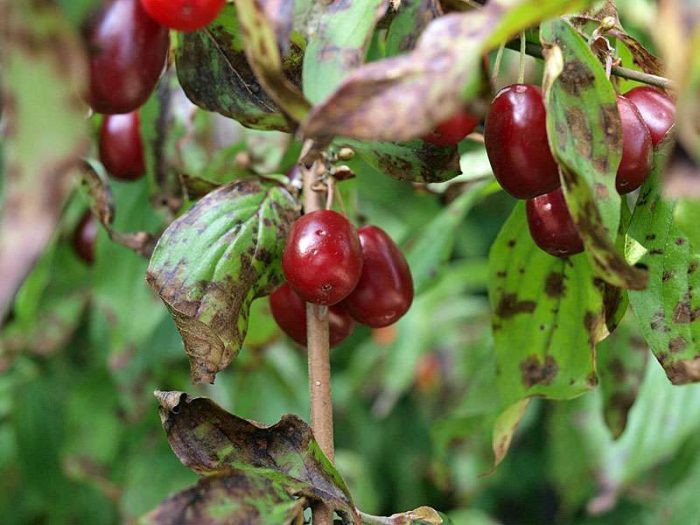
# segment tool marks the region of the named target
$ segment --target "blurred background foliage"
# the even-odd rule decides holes
[[[469,183],[490,173],[482,143],[470,140],[461,145],[463,175],[447,184],[413,185],[392,180],[356,158],[351,164],[358,177],[342,183],[338,206],[356,221],[382,225],[404,248],[416,274],[418,294],[410,313],[393,327],[373,331],[360,326],[332,355],[337,463],[363,512],[385,515],[426,504],[449,514],[456,525],[519,524],[698,524],[700,515],[700,386],[672,387],[654,359],[641,358],[639,392],[621,436],[615,441],[606,423],[627,415],[614,414],[615,375],[603,376],[600,388],[569,402],[532,402],[521,424],[509,455],[492,475],[491,431],[497,398],[487,294],[487,253],[515,201],[489,183]],[[192,386],[180,338],[167,311],[144,283],[147,260],[99,234],[95,264],[89,268],[72,252],[71,235],[89,201],[77,182],[51,243],[20,290],[0,337],[0,515],[4,524],[104,524],[129,522],[156,506],[166,495],[192,484],[196,478],[171,454],[159,420],[153,390],[182,390],[209,397],[237,415],[271,425],[285,413],[308,414],[305,352],[278,332],[264,298],[255,302],[246,344],[239,358],[209,386]],[[164,90],[169,88],[173,112],[166,149],[174,170],[218,184],[250,172],[284,174],[300,150],[284,133],[245,130],[232,121],[194,109],[168,76],[141,113],[144,137],[152,137]],[[171,218],[168,206],[156,199],[152,164],[147,178],[132,183],[110,182],[116,209],[115,230],[159,232]],[[602,368],[612,353],[649,354],[633,323],[626,323],[598,348]],[[653,22],[653,1],[618,1],[626,28],[651,46],[647,30]],[[518,54],[506,50],[498,84],[512,83],[517,73]],[[91,2],[61,2],[71,20],[79,20]],[[689,222],[698,209],[688,203],[681,211]],[[540,64],[528,65],[528,77],[537,82]]]

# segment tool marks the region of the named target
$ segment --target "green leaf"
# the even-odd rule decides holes
[[[597,275],[614,286],[639,290],[646,286],[646,277],[643,271],[629,266],[615,246],[611,236],[617,233],[619,224],[621,199],[615,188],[615,179],[622,152],[622,133],[615,92],[606,75],[603,67],[584,40],[566,20],[553,20],[542,24],[540,34],[546,58],[544,88],[545,105],[547,109],[547,131],[552,151],[560,166],[564,192],[570,210]]]
[[[320,8],[311,22],[304,30],[309,35],[303,65],[303,87],[305,96],[314,104],[321,102],[339,85],[348,73],[362,65],[376,24],[386,11],[388,3],[386,0],[351,0],[342,2],[320,3]]]
[[[505,406],[525,397],[539,395],[555,399],[568,399],[581,394],[596,385],[595,364],[595,345],[606,333],[603,315],[602,282],[595,280],[592,269],[585,255],[581,254],[568,259],[552,257],[538,248],[530,236],[526,220],[524,203],[520,202],[500,232],[491,250],[489,258],[491,271],[489,282],[489,294],[493,312],[492,320],[498,369],[498,383]]]
[[[192,398],[182,392],[155,392],[160,404],[160,415],[172,449],[182,463],[199,474],[205,476],[227,474],[231,469],[248,471],[257,476],[263,476],[273,481],[293,495],[305,497],[312,501],[322,501],[347,519],[357,522],[356,514],[348,488],[332,464],[323,453],[313,436],[311,428],[296,416],[286,415],[276,425],[265,427],[228,413],[207,398]]]
[[[235,7],[228,3],[214,22],[205,28],[195,32],[178,32],[178,43],[175,54],[176,65],[179,82],[190,100],[197,105],[209,111],[213,111],[236,120],[245,126],[257,129],[269,129],[289,131],[292,127],[271,97],[262,89],[245,56],[242,30]],[[292,78],[299,77],[300,71],[294,70],[300,65],[291,60],[287,64],[295,67],[288,71]],[[300,54],[300,49],[294,48],[292,53]]]
[[[644,291],[630,292],[629,298],[632,308],[640,323],[641,332],[658,360],[662,365],[672,383],[679,384],[700,381],[700,298],[694,292],[700,285],[700,274],[697,270],[700,263],[700,257],[683,232],[674,222],[674,202],[664,200],[661,193],[661,177],[671,145],[667,143],[656,154],[652,173],[641,189],[628,233],[633,241],[628,248],[629,255],[649,268],[649,287]]]
[[[420,140],[416,140],[404,143],[390,142],[364,142],[347,139],[341,139],[336,142],[341,146],[350,147],[357,151],[358,155],[362,160],[382,173],[400,181],[421,182],[441,182],[449,180],[459,175],[459,153],[455,147],[439,147]],[[352,161],[347,163],[352,167]]]
[[[84,108],[79,96],[84,89],[86,66],[82,45],[62,13],[50,2],[14,2],[4,7],[2,16],[6,30],[3,35],[2,100],[3,123],[2,192],[0,209],[0,319],[4,315],[14,295],[51,238],[70,188],[70,180],[89,145]]]
[[[280,260],[288,230],[299,211],[299,204],[286,189],[276,184],[247,179],[233,182],[207,195],[185,214],[170,225],[157,244],[147,272],[147,281],[165,302],[182,336],[191,363],[192,377],[195,382],[213,382],[215,375],[229,364],[241,348],[247,329],[249,306],[255,298],[266,294],[282,281]]]
[[[530,399],[526,398],[514,403],[504,410],[496,419],[493,430],[492,444],[492,448],[494,456],[494,463],[493,468],[497,467],[505,457],[512,441],[513,436],[529,405]]]
[[[584,5],[585,1],[534,1],[505,0],[500,2],[489,2],[484,8],[458,14],[454,13],[434,20],[422,34],[414,52],[368,64],[350,74],[330,97],[313,109],[304,125],[304,132],[309,137],[344,136],[363,140],[404,141],[423,136],[463,107],[465,95],[478,84],[481,57],[483,53],[541,20]]]
[[[386,36],[386,55],[392,56],[412,50],[415,46],[419,36],[432,20],[439,17],[442,13],[442,9],[438,0],[402,0],[399,7],[398,13],[394,16]]]
[[[255,525],[283,525],[297,523],[303,513],[303,502],[288,494],[287,487],[270,476],[263,475],[257,472],[234,469],[224,474],[210,476],[199,481],[196,486],[184,490],[165,500],[162,504],[139,521],[142,525],[223,525],[237,523]]]
[[[273,13],[281,5],[291,21],[292,7],[290,0],[280,2],[280,0],[239,0],[235,3],[238,10],[238,17],[243,35],[245,53],[249,64],[258,80],[270,96],[284,112],[298,122],[303,121],[307,115],[310,105],[296,85],[285,74],[284,65],[277,42],[277,36],[275,30],[280,27],[267,16]]]

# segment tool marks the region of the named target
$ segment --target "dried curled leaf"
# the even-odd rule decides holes
[[[216,373],[226,367],[241,348],[247,330],[249,306],[255,298],[266,294],[281,282],[280,260],[289,227],[299,213],[299,202],[283,186],[254,179],[243,179],[224,186],[208,194],[186,213],[171,224],[161,237],[155,249],[148,268],[147,281],[166,304],[182,337],[191,363],[192,377],[194,382],[213,382]]]
[[[275,425],[263,426],[228,413],[207,398],[192,398],[182,392],[155,392],[161,405],[160,412],[162,423],[173,451],[183,464],[201,475],[224,475],[232,469],[245,471],[257,476],[266,476],[296,497],[303,497],[310,501],[322,501],[352,523],[359,522],[348,488],[332,464],[321,451],[309,426],[296,416],[286,415]]]

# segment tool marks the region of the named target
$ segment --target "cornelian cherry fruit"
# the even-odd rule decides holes
[[[360,279],[353,291],[342,303],[354,319],[359,322],[374,328],[387,326],[399,320],[410,308],[414,294],[412,277],[409,266],[401,250],[383,230],[375,226],[368,225],[359,229],[358,234],[362,248],[363,265]]]
[[[110,114],[131,112],[141,106],[147,99],[153,90],[163,70],[169,46],[168,30],[152,19],[143,9],[139,0],[111,0],[89,17],[83,32],[88,49],[90,78],[88,101],[95,112]]]
[[[77,256],[90,266],[94,263],[94,258],[95,244],[99,227],[97,219],[89,209],[83,214],[74,231],[72,241],[74,250]]]
[[[225,4],[225,0],[141,0],[144,8],[153,18],[166,27],[177,30],[186,32],[200,29],[211,23],[218,15]]]
[[[674,123],[675,115],[675,106],[673,102],[664,92],[649,86],[641,86],[632,89],[623,95],[631,101],[638,109],[642,119],[649,130],[652,142],[654,146],[661,142],[666,134]]]
[[[343,215],[331,210],[319,210],[304,215],[293,224],[288,236],[282,262],[285,275],[290,286],[307,302],[326,305],[336,304],[349,295],[355,287],[360,277],[363,262],[361,244],[354,226]]]
[[[306,346],[307,330],[306,302],[285,282],[269,296],[269,302],[272,314],[277,324],[288,336],[301,345]],[[354,322],[342,305],[329,306],[329,342],[331,347],[337,346],[350,335],[354,327]]]
[[[549,193],[528,200],[526,206],[528,226],[532,237],[537,246],[551,255],[558,257],[565,257],[582,252],[584,248],[583,243],[575,226],[567,205],[561,187]]]
[[[550,192],[560,186],[558,168],[549,147],[546,128],[546,113],[540,88],[532,85],[514,84],[501,90],[494,99],[486,119],[484,137],[487,154],[495,176],[502,188],[516,198],[527,199]]]
[[[623,96],[617,96],[617,104],[622,123],[622,131],[623,147],[622,156],[616,178],[616,188],[619,194],[628,193],[640,187],[650,173],[652,162],[653,149],[651,136],[648,129],[634,104]]]
[[[99,151],[100,159],[106,169],[114,178],[124,180],[135,180],[143,176],[145,171],[143,144],[140,131],[140,123],[137,111],[126,114],[108,115],[103,118],[100,132]]]
[[[424,137],[425,141],[438,146],[447,146],[456,145],[474,130],[479,123],[479,119],[463,110],[447,120],[438,125],[432,132]]]

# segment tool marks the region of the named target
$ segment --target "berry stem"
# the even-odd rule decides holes
[[[519,85],[524,83],[525,73],[525,68],[526,46],[526,39],[525,34],[523,31],[520,35],[520,53],[519,62],[518,81]]]
[[[636,81],[664,89],[675,89],[675,83],[667,78],[638,71],[620,66],[612,65],[611,70],[612,75]],[[544,59],[543,49],[541,45],[527,41],[525,48],[525,53],[530,56],[540,59]],[[520,50],[520,42],[518,38],[505,44],[507,48],[518,51]]]
[[[332,461],[334,456],[332,399],[330,379],[328,307],[307,303],[307,341],[309,384],[311,412],[311,424],[315,438],[324,454]],[[319,195],[313,188],[317,181],[317,174],[318,162],[314,162],[310,168],[300,165],[303,176],[303,190],[304,212],[309,213],[321,209],[321,200]],[[331,525],[333,512],[328,507],[321,505],[313,508],[313,519],[314,525]]]

